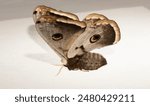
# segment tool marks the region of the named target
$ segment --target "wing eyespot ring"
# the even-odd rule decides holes
[[[94,43],[101,39],[101,35],[97,34],[95,34],[90,38],[90,42],[93,43]]]
[[[59,41],[59,40],[63,39],[63,34],[59,33],[56,33],[52,35],[52,39],[55,41]]]

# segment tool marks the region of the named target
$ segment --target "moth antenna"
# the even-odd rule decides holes
[[[64,67],[63,64],[56,75],[57,77],[61,72],[63,67]]]

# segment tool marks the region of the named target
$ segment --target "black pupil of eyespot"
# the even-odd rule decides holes
[[[42,22],[40,21],[36,21],[36,24],[40,24]]]
[[[93,35],[90,39],[90,42],[93,43],[94,43],[100,39],[102,37],[98,34]]]
[[[57,34],[53,34],[52,37],[53,40],[57,41],[63,38],[63,35],[60,33],[55,33]]]
[[[37,14],[37,11],[34,11],[33,14]]]

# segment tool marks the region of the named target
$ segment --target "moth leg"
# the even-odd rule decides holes
[[[89,72],[89,70],[81,69],[81,71],[85,72]]]
[[[57,73],[56,76],[60,75],[61,71],[62,73],[62,68],[65,66],[62,66]]]

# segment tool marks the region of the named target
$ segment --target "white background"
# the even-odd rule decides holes
[[[63,68],[61,73],[57,76],[56,76],[61,66],[56,66],[52,64],[61,64],[60,59],[47,45],[40,37],[36,32],[33,25],[34,25],[33,21],[31,17],[27,18],[23,18],[11,19],[7,20],[1,19],[0,24],[0,88],[150,88],[150,64],[149,60],[150,58],[149,54],[150,54],[149,48],[150,42],[150,9],[142,5],[132,5],[128,7],[107,8],[109,9],[104,8],[103,10],[90,10],[76,13],[82,19],[88,14],[94,12],[103,14],[109,18],[116,21],[120,27],[121,31],[121,40],[118,44],[97,50],[92,51],[97,52],[103,55],[107,59],[108,65],[103,67],[98,70],[90,72],[73,71],[69,71],[67,68]],[[30,12],[32,13],[32,9]]]

